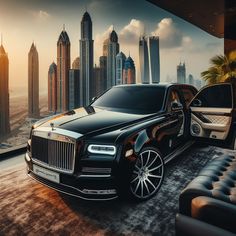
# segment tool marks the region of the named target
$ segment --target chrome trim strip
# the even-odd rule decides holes
[[[104,189],[99,190],[89,189],[83,189],[82,192],[86,194],[97,195],[106,195],[113,194],[117,194],[117,191],[114,189],[106,189],[108,190]],[[115,193],[109,193],[109,191],[113,191]]]
[[[229,115],[232,111],[232,108],[218,108],[202,107],[190,107],[191,109],[191,111],[196,112],[201,112],[205,113],[206,111],[206,113],[219,114],[219,115],[222,114],[228,113]]]
[[[63,137],[73,138],[71,139],[75,140],[83,136],[82,134],[75,132],[62,129],[58,128],[53,128],[53,130],[49,127],[38,127],[32,131],[32,135],[41,137],[43,138],[50,139],[54,140],[54,136],[56,139],[58,136],[58,135]],[[69,139],[62,142],[70,141]],[[55,139],[56,141],[60,141],[61,140]]]
[[[95,178],[100,178],[98,177],[104,178],[108,178],[112,176],[110,175],[102,175],[104,174],[99,175],[93,174],[95,175],[87,174],[89,175],[83,174],[79,175],[79,177],[80,177],[84,178],[82,177]]]
[[[94,198],[88,198],[73,194],[69,193],[66,192],[55,188],[51,186],[39,181],[39,180],[36,179],[28,173],[27,174],[28,176],[34,180],[41,184],[58,192],[64,193],[64,194],[79,198],[84,200],[95,201],[100,201],[113,200],[119,197],[117,195],[113,197],[109,198],[98,199]],[[71,186],[69,186],[61,183],[59,184],[67,187],[72,188],[84,194],[82,191]]]
[[[165,157],[164,158],[164,163],[166,164],[173,159],[179,155],[187,149],[194,143],[196,142],[194,141],[190,141],[188,142],[183,146],[180,148],[176,150],[175,150],[171,153]]]

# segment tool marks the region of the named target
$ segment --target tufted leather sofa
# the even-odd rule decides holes
[[[210,235],[236,235],[236,157],[232,155],[224,155],[226,156],[216,158],[204,167],[196,178],[188,184],[188,185],[182,192],[179,199],[179,213],[176,217],[176,235]]]

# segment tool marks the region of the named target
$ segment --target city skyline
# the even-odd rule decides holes
[[[223,53],[223,40],[215,38],[178,18],[156,7],[145,1],[139,1],[134,5],[131,13],[127,8],[133,4],[118,0],[115,4],[108,1],[96,1],[90,0],[87,5],[92,18],[95,19],[93,32],[95,48],[94,53],[94,63],[99,64],[99,58],[102,53],[102,43],[110,31],[114,26],[118,35],[121,49],[127,56],[130,50],[136,67],[138,81],[140,81],[140,76],[137,41],[141,32],[145,31],[146,35],[160,35],[161,77],[161,81],[165,82],[167,77],[176,78],[176,65],[181,60],[187,61],[189,70],[195,78],[199,78],[201,71],[206,69],[210,57],[218,53]],[[61,1],[56,2],[56,5],[45,1],[35,1],[29,4],[23,0],[19,6],[19,2],[13,1],[4,2],[0,12],[2,16],[2,20],[0,23],[0,30],[3,34],[11,63],[10,82],[10,88],[23,87],[27,90],[27,69],[25,69],[27,46],[34,39],[40,52],[40,92],[46,94],[48,66],[54,61],[56,61],[55,44],[55,39],[61,30],[63,23],[65,23],[67,32],[70,36],[71,44],[71,59],[78,57],[78,37],[80,33],[80,20],[85,10],[85,7],[81,7],[85,1],[78,3],[71,1],[69,5],[65,7],[65,3]],[[14,22],[8,17],[14,15],[20,20]],[[24,43],[14,43],[16,37],[19,42],[24,39]],[[60,18],[61,14],[69,17]],[[23,33],[19,34],[19,28]],[[57,6],[52,9],[52,5]]]

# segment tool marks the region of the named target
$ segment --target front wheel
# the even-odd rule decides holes
[[[160,188],[164,178],[164,163],[162,157],[160,153],[156,148],[151,147],[147,147],[142,149],[138,157],[131,176],[130,183],[130,191],[133,197],[138,200],[146,200],[152,197],[159,189]]]

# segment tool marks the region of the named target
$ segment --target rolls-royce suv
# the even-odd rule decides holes
[[[85,199],[94,200],[104,200],[113,199],[124,194],[128,194],[137,200],[146,200],[153,196],[159,189],[163,181],[166,164],[190,146],[196,140],[219,146],[233,149],[236,145],[235,138],[236,134],[235,111],[235,89],[232,84],[225,83],[203,88],[199,93],[193,86],[176,84],[140,85],[127,85],[115,86],[93,101],[89,106],[77,109],[38,121],[32,128],[25,158],[28,175],[43,184],[58,191]]]

